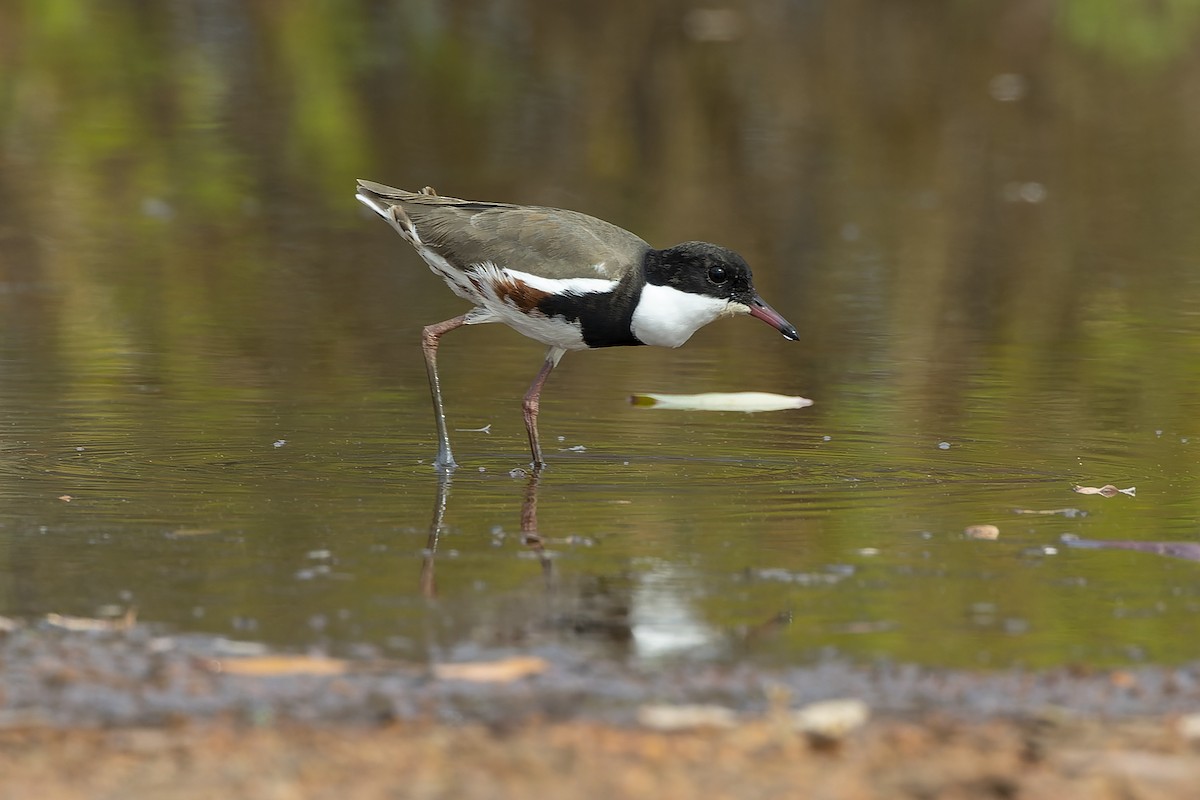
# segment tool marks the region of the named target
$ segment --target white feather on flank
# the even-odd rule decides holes
[[[581,325],[576,321],[568,321],[561,317],[554,317],[526,314],[507,304],[503,304],[490,310],[497,320],[506,324],[521,334],[550,347],[563,351],[589,349],[583,339]]]
[[[561,317],[547,316],[539,312],[527,313],[499,294],[495,287],[505,283],[519,282],[543,291],[563,291],[554,285],[561,282],[517,271],[501,268],[490,261],[471,267],[470,274],[479,285],[471,284],[476,296],[472,301],[487,310],[488,317],[485,321],[503,322],[520,333],[559,351],[555,361],[566,351],[588,349],[583,339],[581,325],[576,321],[569,321]],[[567,279],[571,281],[587,281],[594,284],[611,282],[592,279]],[[603,291],[594,287],[591,291]]]
[[[632,318],[631,331],[638,340],[648,345],[670,347],[678,347],[685,343],[698,329],[722,316],[750,313],[747,306],[720,298],[685,292],[667,286],[645,284]]]
[[[568,278],[562,279],[548,278],[515,270],[499,268],[489,262],[480,267],[490,267],[535,289],[558,294],[562,293],[575,294],[601,293],[611,291],[617,286],[617,281],[597,278]]]
[[[522,334],[551,347],[546,357],[557,363],[565,351],[586,349],[580,324],[557,317],[525,313],[495,291],[496,283],[518,281],[538,290],[554,293],[584,294],[610,291],[617,285],[617,281],[594,278],[553,279],[499,267],[490,261],[473,265],[466,271],[457,267],[422,242],[414,226],[402,224],[391,208],[359,192],[355,198],[378,214],[410,243],[435,274],[439,275],[456,295],[476,306],[468,315],[467,324],[503,322]],[[592,265],[600,272],[604,264]]]

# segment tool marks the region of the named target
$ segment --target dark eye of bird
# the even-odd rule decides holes
[[[709,269],[708,274],[708,279],[714,284],[720,285],[726,283],[728,280],[728,275],[725,268],[718,266],[714,266]]]

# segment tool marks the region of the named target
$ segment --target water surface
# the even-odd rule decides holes
[[[30,4],[1,14],[0,176],[0,615],[97,614],[136,606],[142,621],[291,648],[437,659],[556,647],[650,665],[662,659],[787,665],[833,657],[953,666],[1174,663],[1197,659],[1200,563],[1133,550],[1069,548],[1061,539],[1196,542],[1200,327],[1198,111],[1186,98],[1200,82],[1198,63],[1167,32],[1198,23],[1187,14],[1158,29],[1137,10],[1047,15],[962,6],[917,14],[883,3],[762,3],[707,17],[684,3],[623,10],[568,3],[501,3],[485,13],[429,3],[249,4]],[[569,206],[629,227],[658,245],[703,238],[739,249],[754,267],[760,292],[801,331],[799,344],[748,318],[713,323],[680,350],[626,349],[567,355],[543,394],[542,433],[552,467],[534,484],[528,476],[519,400],[542,360],[540,347],[497,325],[456,331],[444,339],[441,365],[459,470],[445,486],[429,465],[436,445],[418,339],[421,327],[465,310],[393,233],[351,199],[356,176],[473,198]],[[669,412],[629,406],[630,392],[750,391],[806,395],[813,408],[767,414]],[[1070,488],[1113,483],[1137,496],[1084,496]],[[1137,24],[1163,46],[1144,50],[1118,33]],[[995,541],[964,536],[977,523],[999,527]]]

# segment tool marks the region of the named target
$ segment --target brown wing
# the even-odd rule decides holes
[[[639,237],[615,225],[581,213],[561,209],[469,201],[427,193],[414,193],[360,180],[359,187],[383,202],[401,206],[422,241],[451,263],[464,267],[489,261],[500,267],[556,278],[589,278],[616,279],[641,262],[650,246]]]

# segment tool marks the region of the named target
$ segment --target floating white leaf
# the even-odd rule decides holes
[[[714,392],[688,395],[641,393],[631,395],[630,401],[632,405],[674,410],[735,411],[748,413],[803,408],[813,405],[813,401],[802,397],[760,392],[735,392],[731,393]]]

